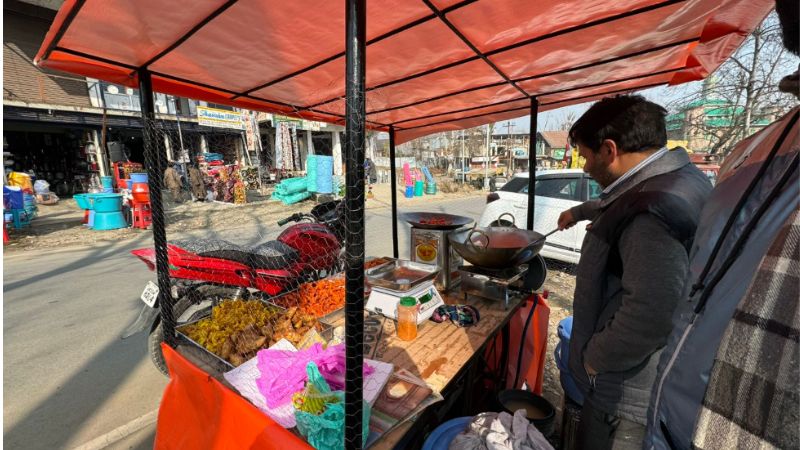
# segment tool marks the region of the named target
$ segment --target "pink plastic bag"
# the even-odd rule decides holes
[[[307,380],[307,365],[309,361],[314,361],[322,375],[329,384],[332,390],[340,390],[344,389],[345,367],[345,353],[344,344],[333,345],[324,350],[321,344],[317,343],[305,350],[297,351],[272,350],[268,349],[259,351],[258,356],[258,366],[261,376],[257,381],[258,388],[265,398],[270,408],[275,408],[291,401],[292,395],[302,390]],[[375,370],[367,364],[364,364],[364,376],[369,375]]]

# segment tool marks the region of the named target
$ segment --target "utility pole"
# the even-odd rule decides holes
[[[464,156],[465,136],[463,128],[461,131],[461,154],[462,176],[462,183],[463,185],[466,181],[466,167],[465,163]]]
[[[491,128],[489,123],[486,126],[486,147],[485,151],[484,172],[484,190],[489,190],[489,185],[488,170],[490,158],[490,132]]]
[[[513,172],[513,153],[511,147],[513,143],[509,144],[511,140],[511,135],[514,125],[511,121],[508,121],[505,126],[507,129],[507,149],[509,161],[508,164],[508,177],[512,176]]]

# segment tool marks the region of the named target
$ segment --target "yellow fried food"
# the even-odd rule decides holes
[[[228,338],[235,333],[252,325],[256,327],[264,327],[271,323],[279,313],[278,309],[270,307],[259,301],[245,301],[225,300],[213,308],[211,316],[188,326],[183,327],[181,331],[191,339],[217,355],[222,355],[222,348]]]

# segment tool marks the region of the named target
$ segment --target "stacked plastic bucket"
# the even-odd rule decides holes
[[[128,227],[122,210],[122,194],[108,193],[89,193],[87,194],[77,194],[73,197],[80,208],[89,211],[87,226],[95,230],[108,230]]]
[[[113,177],[109,176],[101,176],[100,178],[103,189],[103,193],[114,193],[113,181]]]

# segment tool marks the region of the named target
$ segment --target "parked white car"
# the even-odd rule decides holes
[[[580,169],[564,169],[537,172],[535,190],[534,230],[543,234],[557,228],[557,221],[561,212],[585,201],[599,197],[602,191],[601,186]],[[527,221],[528,183],[529,173],[521,173],[516,175],[497,191],[488,195],[486,207],[478,222],[478,226],[514,226],[524,229]],[[569,229],[552,234],[547,239],[541,254],[545,257],[576,264],[580,258],[580,250],[586,231],[584,222]]]

